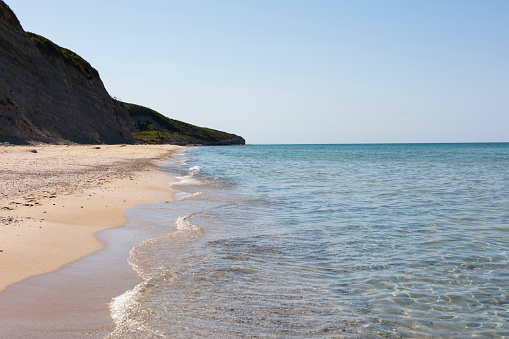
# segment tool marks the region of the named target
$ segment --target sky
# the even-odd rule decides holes
[[[124,101],[149,107],[171,118],[244,136],[248,144],[334,143],[509,142],[509,0],[200,0],[107,0],[70,1],[66,0],[4,0],[16,14],[24,29],[41,35],[79,54],[98,70],[109,94]]]

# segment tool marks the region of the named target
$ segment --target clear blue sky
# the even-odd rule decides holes
[[[148,106],[172,118],[241,135],[250,143],[474,142],[509,141],[509,0],[503,0],[213,0],[148,0],[144,1],[120,0],[5,0],[19,18],[25,30],[35,32],[81,55],[97,69],[109,93],[125,101]]]

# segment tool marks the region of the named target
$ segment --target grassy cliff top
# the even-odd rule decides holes
[[[84,59],[80,56],[74,52],[68,49],[59,46],[48,39],[44,37],[37,34],[30,32],[26,32],[39,50],[44,54],[55,55],[53,56],[63,55],[64,59],[65,60],[70,63],[78,70],[88,79],[92,79],[98,77],[98,72]]]
[[[133,136],[140,141],[146,142],[145,138],[152,138],[158,135],[169,142],[174,141],[178,143],[183,142],[187,144],[206,144],[210,145],[231,144],[244,144],[245,140],[234,134],[194,125],[177,120],[169,118],[149,108],[134,104],[117,101],[118,104],[123,106],[134,120],[138,133]]]

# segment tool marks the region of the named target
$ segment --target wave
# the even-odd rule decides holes
[[[177,228],[177,232],[201,232],[202,230],[199,226],[192,224],[189,220],[194,216],[192,215],[185,215],[187,216],[179,217],[175,223]]]
[[[178,181],[172,184],[171,187],[180,186],[196,186],[204,185],[205,183],[203,179],[199,177],[199,175],[201,171],[201,167],[199,166],[194,166],[189,169],[189,173],[187,175],[183,176],[177,176],[176,178]]]
[[[172,283],[177,277],[177,273],[173,271],[170,258],[179,258],[178,253],[182,253],[188,250],[188,245],[202,236],[204,230],[190,222],[194,215],[189,214],[176,219],[174,232],[156,238],[148,239],[132,249],[128,261],[132,268],[144,281],[132,289],[113,299],[109,306],[111,316],[115,324],[115,330],[108,335],[106,339],[147,337],[154,338],[166,338],[164,334],[150,326],[154,312],[147,301],[153,292],[162,286]],[[160,255],[165,251],[171,251],[175,256]]]
[[[196,198],[202,195],[204,193],[202,192],[194,192],[196,193],[192,193],[184,196],[179,199],[180,200],[182,201],[187,200],[191,200]]]
[[[143,321],[146,316],[150,317],[150,310],[145,309],[140,301],[150,288],[156,286],[148,280],[137,285],[136,287],[113,299],[109,306],[111,316],[115,324],[115,330],[104,339],[131,338],[147,337],[154,338],[163,338],[166,336],[155,329],[149,327],[150,322]]]
[[[166,251],[177,251],[179,246],[184,246],[202,236],[203,232],[202,228],[190,222],[194,214],[178,217],[175,223],[175,232],[150,239],[144,241],[139,245],[135,247],[130,251],[128,261],[134,270],[143,279],[148,279],[153,278],[161,274],[164,270],[167,263],[157,261],[158,257],[154,257],[151,253]]]

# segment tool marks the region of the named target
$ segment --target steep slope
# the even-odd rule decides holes
[[[149,108],[133,104],[117,101],[117,104],[124,108],[128,111],[136,126],[138,132],[133,134],[136,140],[140,142],[153,143],[165,143],[185,145],[186,144],[213,145],[244,145],[245,141],[242,137],[232,134],[207,128],[197,126],[187,123],[169,118]]]
[[[96,70],[74,53],[61,47],[42,37],[25,32],[14,14],[6,4],[0,0],[0,141],[7,141],[16,143],[39,142],[114,143],[135,143],[131,133],[135,131],[134,124],[127,111],[115,104],[107,92]]]

